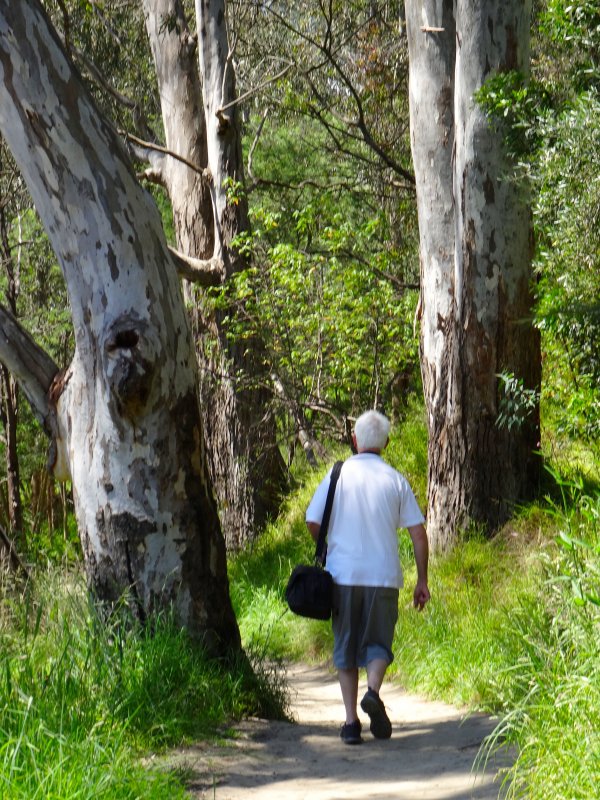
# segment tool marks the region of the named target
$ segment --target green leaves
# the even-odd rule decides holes
[[[506,428],[510,431],[514,428],[520,428],[537,409],[539,401],[539,394],[537,390],[525,388],[523,380],[515,377],[513,373],[502,373],[497,375],[500,381],[501,391],[499,399],[499,411],[496,424],[501,428]]]
[[[552,380],[545,385],[545,396],[559,432],[592,445],[600,441],[600,260],[600,172],[597,155],[600,150],[600,99],[594,93],[581,97],[559,116],[547,117],[541,129],[546,146],[539,155],[536,179],[538,190],[535,212],[538,234],[537,267],[540,277],[536,318],[543,337],[547,361],[553,363]]]
[[[475,95],[476,100],[483,106],[490,119],[490,123],[502,134],[511,155],[518,159],[528,154],[539,145],[535,121],[549,104],[549,96],[541,83],[530,80],[517,70],[492,75]]]
[[[361,222],[348,217],[331,205],[331,198],[323,195],[289,214],[294,226],[289,228],[293,242],[280,223],[285,214],[260,207],[252,210],[253,235],[238,239],[235,245],[253,253],[255,266],[236,276],[226,290],[227,302],[244,307],[243,323],[240,314],[230,315],[230,334],[235,337],[245,337],[251,331],[262,334],[272,369],[296,403],[306,408],[329,408],[339,415],[352,414],[375,403],[391,403],[393,377],[399,371],[411,371],[417,359],[417,344],[412,327],[413,310],[416,300],[415,291],[398,291],[390,277],[398,274],[399,252],[381,244],[387,234],[383,216],[373,217]]]

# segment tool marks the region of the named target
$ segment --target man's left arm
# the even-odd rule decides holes
[[[430,598],[430,594],[428,586],[428,571],[429,549],[427,534],[423,523],[408,527],[408,531],[412,541],[417,571],[417,581],[414,592],[413,598],[414,606],[421,611]]]

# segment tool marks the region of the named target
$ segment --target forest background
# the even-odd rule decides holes
[[[274,658],[327,653],[327,635],[321,627],[282,622],[282,586],[291,564],[310,549],[302,528],[302,510],[317,479],[346,438],[348,422],[366,407],[381,406],[393,417],[397,432],[387,457],[410,477],[422,504],[426,495],[426,437],[420,393],[416,311],[419,280],[418,235],[408,127],[407,46],[402,34],[402,4],[303,4],[297,19],[256,3],[229,3],[239,95],[242,99],[246,185],[229,185],[230,197],[247,196],[252,226],[235,244],[253,260],[224,290],[207,291],[205,301],[218,309],[244,308],[244,316],[230,315],[229,337],[241,343],[261,334],[275,389],[272,399],[281,450],[289,467],[290,492],[282,512],[247,551],[230,556],[231,594],[253,671],[244,662],[225,670],[231,692],[210,712],[211,687],[223,680],[223,668],[202,657],[168,619],[159,620],[155,631],[127,635],[117,612],[108,624],[97,619],[78,578],[79,550],[68,487],[52,483],[44,469],[46,442],[6,370],[2,371],[3,452],[7,475],[1,486],[0,518],[15,557],[33,578],[24,590],[11,570],[3,583],[1,772],[6,797],[74,797],[84,784],[89,797],[150,796],[185,781],[140,769],[138,753],[208,733],[232,715],[285,712],[285,696],[271,665]],[[548,470],[538,503],[515,510],[514,519],[489,542],[479,530],[468,531],[454,553],[434,565],[432,609],[418,623],[407,613],[400,618],[399,641],[412,642],[399,668],[406,684],[503,715],[492,746],[506,739],[519,745],[521,754],[506,780],[509,791],[525,797],[594,797],[600,759],[598,645],[600,558],[598,477],[600,420],[600,279],[599,78],[600,15],[594,3],[538,2],[533,13],[532,81],[525,85],[510,73],[484,87],[480,98],[514,155],[515,179],[531,182],[536,236],[536,323],[543,339],[542,450]],[[46,3],[64,29],[99,102],[122,130],[145,132],[145,142],[161,124],[143,18],[138,3]],[[0,196],[3,302],[63,366],[70,360],[74,342],[62,276],[20,178],[3,145]],[[519,426],[536,400],[510,375],[504,375],[505,395],[498,425]],[[171,213],[164,192],[150,185],[172,241]],[[16,474],[18,504],[8,495],[8,472]],[[206,730],[191,722],[191,708],[202,708]],[[327,46],[344,40],[344,50]]]

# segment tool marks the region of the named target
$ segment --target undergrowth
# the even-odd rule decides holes
[[[122,607],[103,618],[89,598],[80,575],[52,570],[18,596],[14,591],[3,598],[0,614],[0,796],[5,800],[33,800],[37,798],[104,798],[174,798],[187,796],[178,777],[142,767],[141,754],[223,734],[230,720],[250,715],[283,717],[286,698],[281,678],[267,663],[253,657],[224,662],[209,657],[200,644],[175,625],[167,614],[156,617],[151,625],[141,626]]]

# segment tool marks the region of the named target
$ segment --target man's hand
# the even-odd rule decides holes
[[[414,607],[421,611],[422,611],[426,604],[430,599],[430,594],[427,583],[426,581],[418,580],[414,590],[413,599]]]

